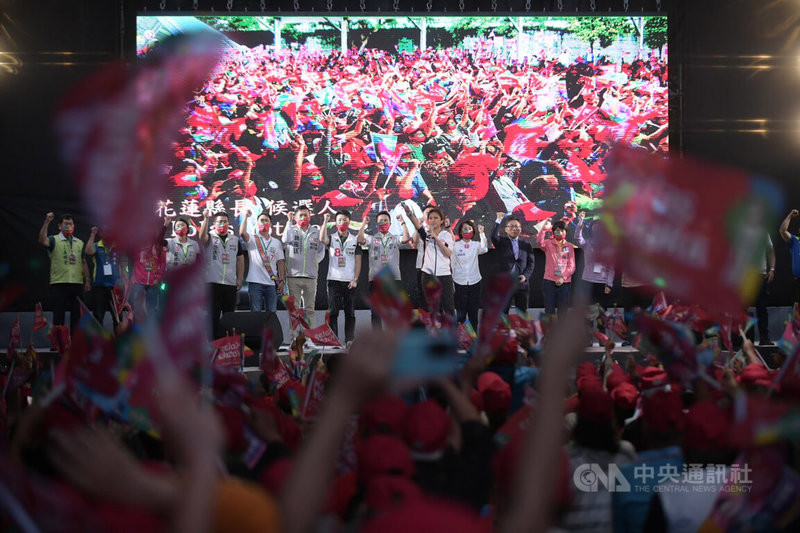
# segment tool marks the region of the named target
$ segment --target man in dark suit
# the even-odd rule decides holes
[[[519,285],[506,307],[505,312],[508,313],[512,300],[520,312],[527,312],[529,295],[529,280],[534,268],[534,258],[532,246],[528,241],[519,238],[521,231],[521,222],[517,219],[512,217],[507,220],[505,227],[506,235],[500,236],[500,227],[506,214],[498,212],[491,238],[494,247],[498,255],[497,260],[502,271],[510,272],[511,276],[516,276],[519,281]]]

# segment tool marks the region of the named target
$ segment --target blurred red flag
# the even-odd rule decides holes
[[[615,263],[634,278],[662,289],[668,297],[698,304],[714,312],[736,311],[753,301],[762,281],[759,260],[765,253],[766,233],[774,224],[783,202],[781,189],[762,178],[749,176],[745,172],[687,158],[665,158],[626,148],[617,147],[609,160],[605,199],[601,219],[604,231],[597,232],[599,261]]]

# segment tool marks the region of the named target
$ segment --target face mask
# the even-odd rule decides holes
[[[227,234],[228,230],[228,224],[217,224],[217,232],[219,235],[223,235]]]
[[[562,233],[554,233],[554,239],[558,241],[560,241],[564,239],[564,234]]]
[[[306,218],[299,218],[298,217],[297,222],[300,227],[305,228],[309,226],[310,221],[309,217],[304,217]]]
[[[270,229],[270,225],[269,221],[264,223],[260,223],[258,224],[258,228],[259,232],[268,232]]]
[[[72,236],[74,229],[74,227],[62,227],[61,230],[62,234],[66,237],[68,237]]]
[[[179,237],[183,237],[187,235],[188,233],[188,228],[186,227],[182,227],[178,229],[175,229],[175,234],[179,236]]]
[[[388,232],[390,227],[390,223],[388,222],[383,222],[385,223],[381,223],[377,226],[380,232],[384,234]]]
[[[470,240],[473,238],[474,232],[469,230],[466,230],[462,231],[462,239],[465,240]]]
[[[349,227],[349,222],[345,222],[343,223],[337,224],[337,228],[340,233],[345,233],[348,231]]]

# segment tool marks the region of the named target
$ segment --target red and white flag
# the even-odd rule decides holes
[[[43,314],[41,303],[37,303],[35,308],[35,312],[33,322],[33,330],[34,332],[38,331],[47,326],[47,321]]]

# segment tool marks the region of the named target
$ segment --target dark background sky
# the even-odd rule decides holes
[[[0,135],[2,150],[2,197],[0,201],[0,233],[2,237],[2,262],[11,266],[1,283],[22,282],[28,289],[15,307],[29,311],[36,300],[45,300],[48,277],[47,255],[35,241],[46,211],[76,213],[79,238],[88,237],[89,221],[83,214],[76,192],[57,156],[51,126],[52,111],[64,89],[108,61],[133,54],[136,10],[160,11],[160,0],[0,0],[0,54],[0,87]],[[796,0],[662,0],[660,9],[670,14],[671,149],[714,159],[775,178],[785,186],[788,207],[796,207],[799,188],[796,176],[800,155],[800,12]],[[774,228],[772,235],[778,257],[778,274],[772,297],[772,304],[788,303],[790,274],[788,251]],[[629,0],[629,12],[656,11],[657,0]],[[531,1],[531,10],[558,15],[558,1]],[[562,0],[564,12],[590,12],[592,2]],[[595,0],[597,11],[623,11],[624,0]],[[459,11],[459,0],[432,2],[433,11]],[[199,9],[225,11],[227,1],[198,0]],[[496,2],[499,12],[524,11],[526,2]],[[491,12],[491,2],[463,1],[467,11]],[[324,11],[328,2],[300,0],[300,10]],[[192,0],[164,2],[168,10],[192,11]],[[425,11],[426,2],[399,1],[401,11]],[[391,11],[393,2],[365,1],[366,10]],[[250,15],[260,10],[260,1],[234,2],[234,9],[248,8]],[[333,10],[359,11],[359,2],[333,2]],[[268,8],[294,11],[293,2],[269,2]]]

